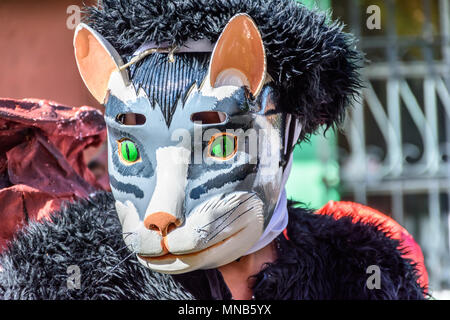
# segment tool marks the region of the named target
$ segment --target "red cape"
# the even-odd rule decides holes
[[[92,146],[98,146],[106,139],[106,129],[102,114],[96,109],[89,107],[68,107],[50,101],[33,99],[18,100],[6,99],[0,99],[0,251],[15,232],[30,220],[39,220],[47,216],[51,211],[60,208],[62,202],[67,200],[72,201],[86,196],[98,189],[106,189],[105,185],[98,183],[92,172],[88,169],[83,156],[83,151]]]

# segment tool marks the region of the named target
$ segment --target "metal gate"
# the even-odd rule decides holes
[[[332,2],[334,15],[344,20],[349,29],[359,40],[359,45],[370,61],[362,72],[366,85],[362,92],[362,98],[350,112],[338,138],[338,158],[340,166],[340,192],[343,198],[367,204],[391,215],[412,233],[423,249],[430,278],[431,292],[450,288],[450,238],[449,234],[450,216],[450,14],[450,0],[390,0],[380,1],[348,0]],[[367,8],[374,4],[379,7],[381,15],[381,30],[369,30],[366,22],[369,15]],[[419,32],[409,34],[408,26],[398,26],[399,21],[410,21],[413,30],[415,19],[407,20],[407,14],[415,15],[421,24]]]

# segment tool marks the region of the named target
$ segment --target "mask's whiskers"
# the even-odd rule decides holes
[[[125,246],[117,250],[116,253],[118,253],[127,248],[129,248],[128,244],[127,246],[126,244]],[[90,261],[92,263],[103,259],[105,257],[103,256],[101,257],[100,257]]]
[[[210,238],[206,241],[208,242],[212,240],[214,238],[220,233],[227,227],[233,223],[235,221],[245,214],[253,210],[255,208],[253,207],[252,207],[248,209],[247,210],[240,214],[236,217],[229,223],[222,228],[218,231]],[[216,227],[216,229],[214,231],[218,229]]]
[[[107,237],[103,238],[100,241],[99,239],[99,243],[101,243],[105,240],[115,237],[118,237],[116,236],[118,235],[114,234],[112,235],[111,235]],[[128,234],[123,238],[126,239],[129,235],[137,233],[135,232],[124,232],[121,234]]]
[[[255,196],[257,194],[253,194],[250,196],[236,205],[236,206],[231,209],[215,219],[201,227],[200,228],[199,230],[202,230],[207,226],[215,222],[225,216],[228,215],[216,228],[220,226],[228,217],[232,215],[236,209],[249,200]]]

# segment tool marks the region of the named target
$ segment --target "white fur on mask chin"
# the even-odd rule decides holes
[[[174,274],[184,273],[199,269],[209,269],[218,267],[229,263],[244,255],[249,248],[259,239],[263,231],[264,222],[263,211],[263,202],[257,197],[245,192],[240,192],[234,195],[234,201],[229,201],[231,206],[233,202],[241,201],[249,196],[252,198],[238,207],[239,211],[235,213],[238,217],[241,213],[251,210],[248,214],[242,215],[241,227],[235,225],[230,234],[240,231],[228,240],[229,234],[225,237],[226,231],[220,234],[218,238],[221,240],[212,244],[208,244],[208,248],[203,251],[196,254],[165,259],[163,261],[157,260],[149,262],[138,257],[138,260],[145,266],[155,271],[163,273]],[[120,202],[116,202],[116,206],[121,222],[126,224],[130,222],[134,225],[137,214],[134,207],[131,202],[127,201],[124,204]],[[195,217],[203,215],[214,199],[210,199],[210,201],[206,201],[200,205],[192,212],[190,216],[194,216],[191,225],[187,231],[193,232],[194,226],[192,223],[199,224]],[[126,238],[126,244],[132,247],[136,247],[135,240],[133,236]],[[178,231],[179,235],[172,239],[178,242],[183,238],[183,227],[172,232]]]
[[[237,259],[245,254],[254,242],[258,240],[262,233],[262,228],[263,224],[253,223],[233,237],[222,244],[206,250],[195,255],[183,257],[176,257],[162,261],[148,262],[138,257],[139,262],[145,266],[155,271],[168,274],[179,274],[201,269],[210,269],[219,267],[227,264]]]

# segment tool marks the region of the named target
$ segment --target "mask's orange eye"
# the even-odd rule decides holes
[[[213,158],[221,160],[227,160],[232,158],[236,154],[237,150],[238,140],[237,142],[237,137],[231,134],[227,133],[220,133],[213,136],[209,142],[208,151],[208,155]]]

